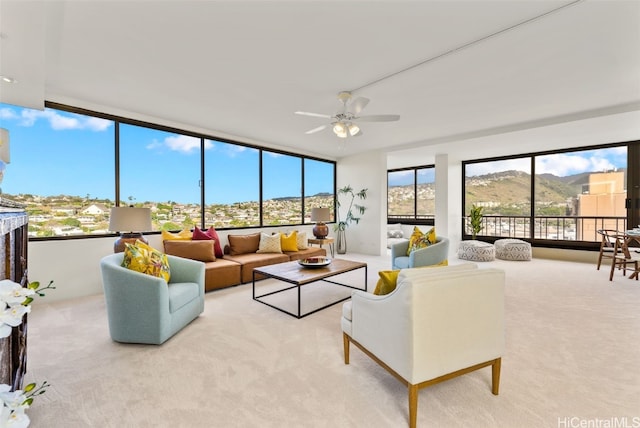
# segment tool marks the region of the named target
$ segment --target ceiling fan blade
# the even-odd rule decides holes
[[[325,118],[332,118],[332,116],[331,115],[315,113],[310,112],[296,111],[294,114],[307,116]]]
[[[370,101],[368,98],[362,97],[358,97],[351,103],[350,108],[350,112],[355,115],[359,114],[366,106],[369,102]]]
[[[400,119],[400,115],[367,115],[369,116],[364,116],[355,118],[354,120],[366,122],[385,122],[396,121]]]
[[[322,131],[323,130],[327,127],[327,125],[323,125],[305,132],[305,134],[311,134]]]

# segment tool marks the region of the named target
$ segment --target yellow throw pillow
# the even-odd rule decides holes
[[[292,231],[288,236],[283,233],[280,234],[281,246],[281,250],[284,252],[294,252],[298,251],[297,240],[297,231]]]
[[[398,276],[400,270],[393,270],[389,271],[379,271],[379,279],[373,294],[378,295],[385,295],[390,293],[395,290]]]
[[[188,229],[183,229],[183,230],[176,234],[168,231],[163,230],[161,231],[161,235],[163,240],[192,240],[193,233]]]
[[[378,295],[385,295],[390,293],[395,290],[397,284],[397,280],[400,270],[394,270],[390,271],[380,271],[379,274],[380,278],[377,283],[376,287],[373,294]],[[423,268],[430,268],[443,267],[448,266],[448,260],[446,259],[438,264],[420,267]]]
[[[416,225],[409,240],[409,246],[407,250],[407,256],[409,256],[411,252],[420,249],[428,247],[428,246],[436,243],[436,236],[435,227],[432,227],[427,233],[423,233]]]
[[[138,240],[133,244],[126,243],[122,265],[124,267],[139,272],[161,278],[168,282],[170,278],[170,270],[167,256],[161,252]]]

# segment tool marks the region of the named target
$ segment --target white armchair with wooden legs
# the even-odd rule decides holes
[[[359,291],[354,292],[351,300],[343,304],[343,316],[341,322],[343,332],[345,364],[349,364],[349,347],[351,342],[408,387],[409,405],[409,427],[416,427],[418,390],[423,388],[488,366],[492,366],[491,389],[493,394],[498,396],[501,360],[505,347],[504,324],[504,294],[505,276],[504,271],[492,268],[480,269],[473,262],[461,265],[428,269],[406,269],[400,271],[396,289],[389,294],[381,296]]]

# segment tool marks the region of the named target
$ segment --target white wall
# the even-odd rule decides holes
[[[346,229],[347,253],[352,252],[375,255],[385,254],[386,250],[387,178],[386,172],[387,166],[385,152],[375,151],[360,155],[343,158],[337,163],[337,189],[349,184],[356,192],[364,188],[368,188],[367,199],[363,201],[356,199],[356,203],[368,207],[359,224],[352,224]],[[342,220],[346,214],[347,206],[342,206],[340,213]],[[340,199],[342,204],[347,205],[348,200],[344,197]],[[335,235],[335,231],[329,235]]]

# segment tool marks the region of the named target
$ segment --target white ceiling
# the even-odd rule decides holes
[[[600,126],[610,126],[604,118],[615,118],[632,138],[640,138],[640,1],[471,0],[463,1],[34,1],[0,0],[0,74],[17,78],[18,84],[0,83],[0,102],[42,108],[45,99],[175,125],[198,132],[334,159],[375,149],[396,153],[414,165],[429,162],[415,157],[458,144],[481,153],[491,152],[491,141],[513,146],[509,138],[486,139],[493,135],[519,135],[523,130],[554,129],[563,124],[587,130],[584,119],[599,121]],[[344,90],[372,99],[363,114],[400,114],[398,123],[362,123],[363,136],[348,139],[343,148],[330,129],[308,136],[304,132],[325,123],[325,119],[293,115],[298,110],[332,114],[340,107],[336,94]]]

